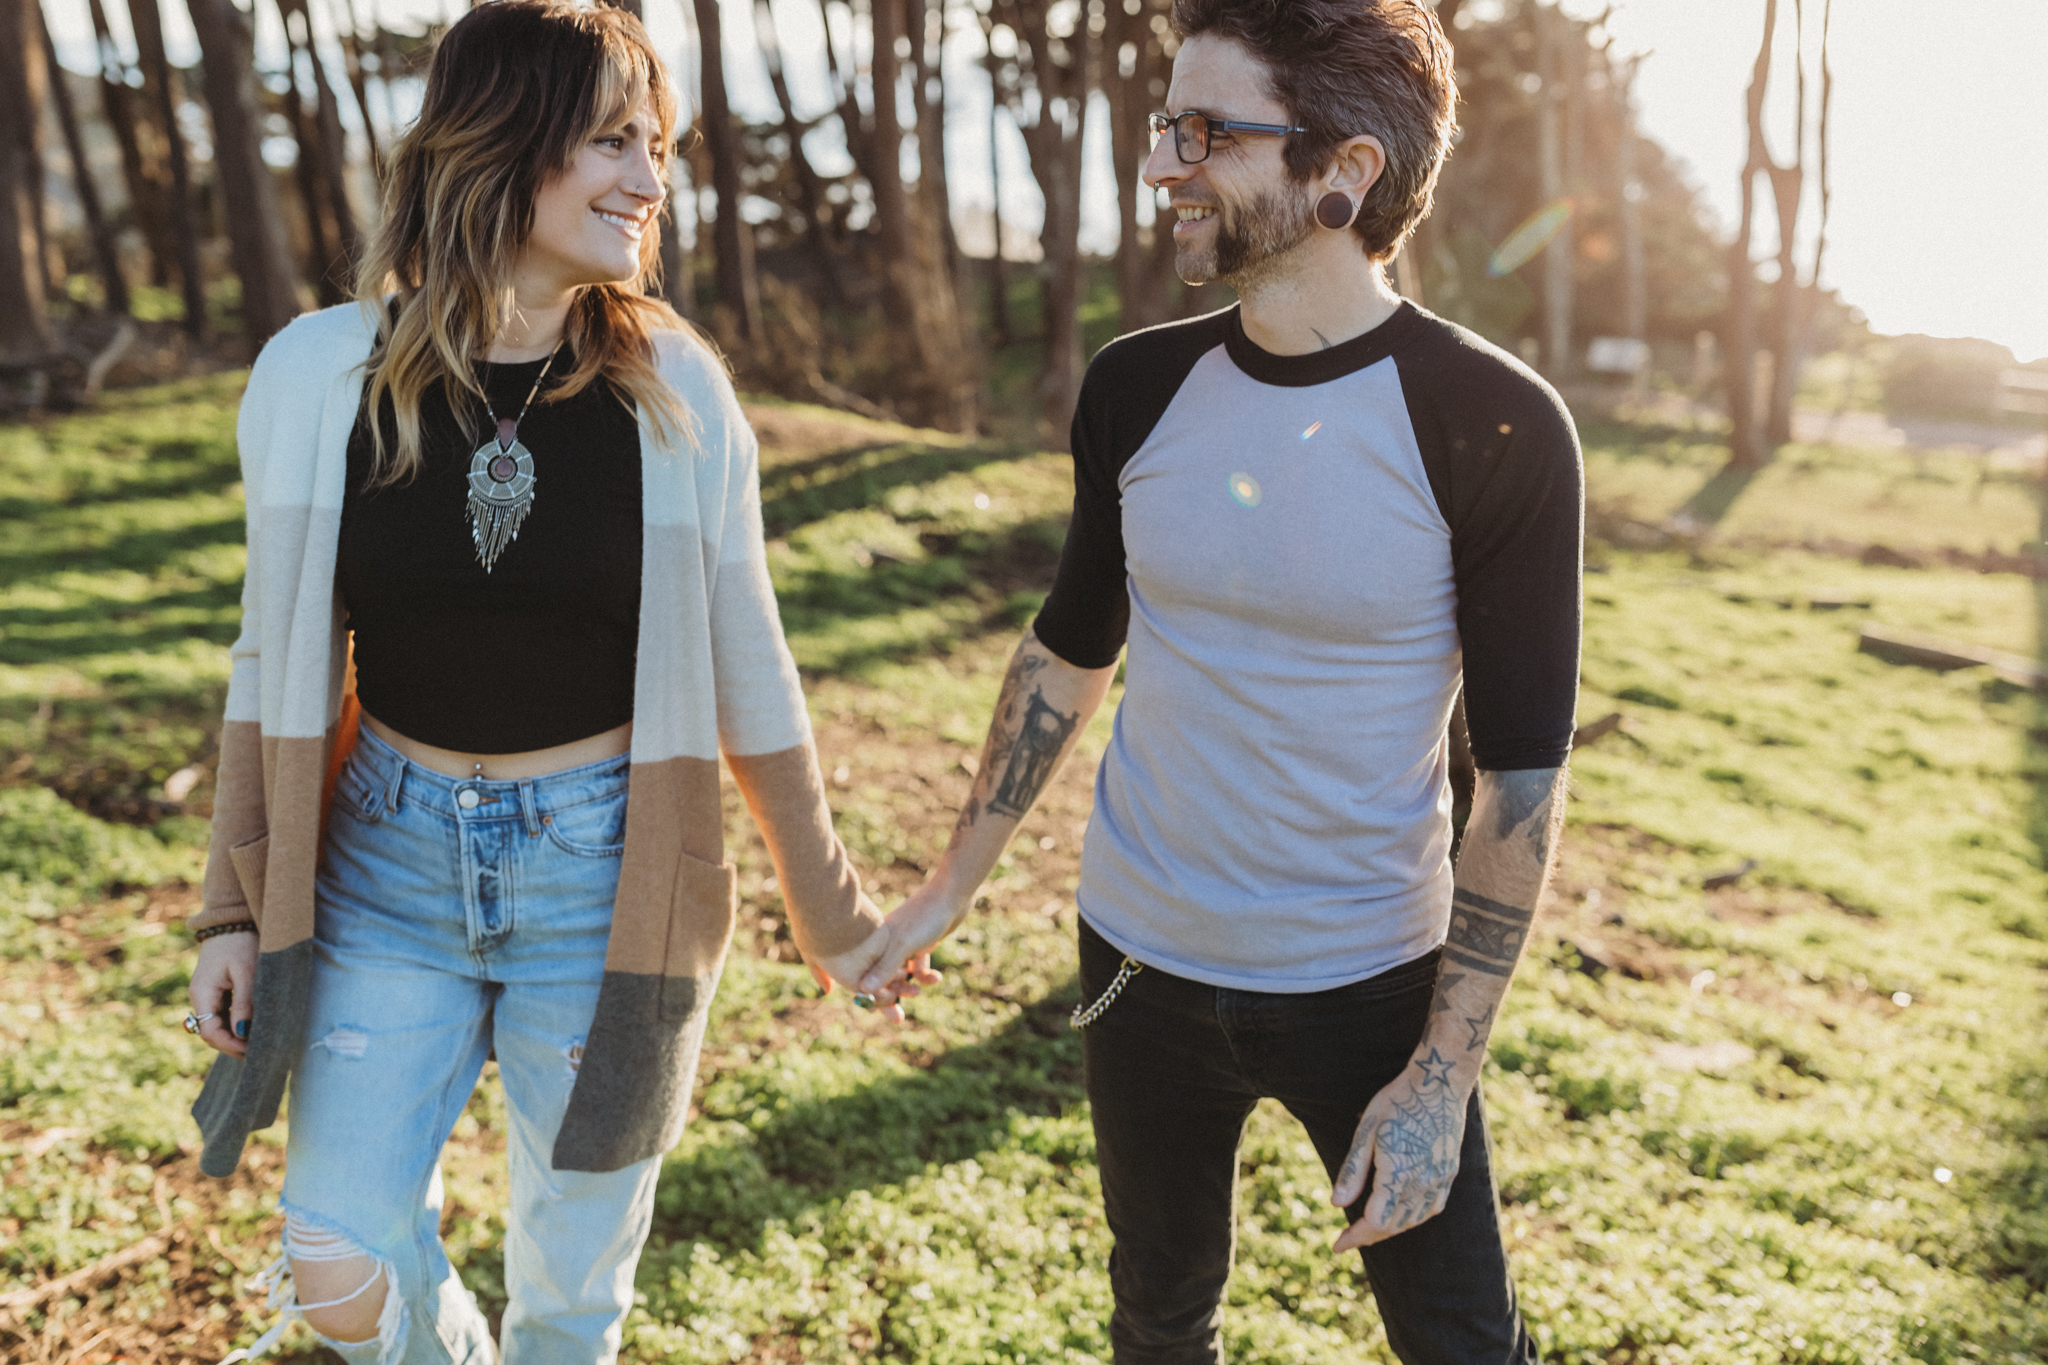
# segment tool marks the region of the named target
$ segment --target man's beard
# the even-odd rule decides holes
[[[1228,212],[1219,204],[1216,215],[1217,229],[1212,248],[1181,247],[1176,254],[1176,272],[1186,284],[1197,285],[1220,279],[1241,294],[1271,274],[1278,259],[1298,246],[1315,231],[1316,225],[1306,191],[1271,190],[1259,193],[1248,204]]]

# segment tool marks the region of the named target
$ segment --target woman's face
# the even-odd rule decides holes
[[[665,152],[651,106],[645,103],[622,123],[597,131],[574,155],[567,167],[547,179],[536,195],[532,229],[515,267],[516,285],[538,292],[564,292],[588,285],[622,282],[634,278],[640,271],[640,238],[652,226],[666,194],[661,171]]]

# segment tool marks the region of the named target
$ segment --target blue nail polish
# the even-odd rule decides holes
[[[238,1039],[246,1040],[249,1033],[250,1021],[246,1019],[238,1022],[234,1025],[234,1030]]]

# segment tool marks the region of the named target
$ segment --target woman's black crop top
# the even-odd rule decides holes
[[[336,575],[354,642],[358,698],[367,713],[409,738],[446,749],[483,754],[522,752],[563,744],[608,730],[631,720],[640,595],[642,529],[640,440],[634,412],[619,392],[601,378],[573,398],[551,403],[544,387],[517,430],[534,464],[533,505],[518,534],[487,573],[479,561],[466,508],[470,459],[491,433],[480,409],[465,430],[438,384],[422,401],[423,464],[411,481],[367,491],[372,447],[366,419],[351,434]],[[499,416],[514,416],[545,362],[479,365],[478,377]],[[395,415],[388,395],[380,413],[388,448],[396,449]],[[565,348],[549,372],[548,384],[575,364]]]

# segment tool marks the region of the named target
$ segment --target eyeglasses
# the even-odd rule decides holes
[[[1211,137],[1216,133],[1245,134],[1274,137],[1308,131],[1302,127],[1213,119],[1195,110],[1171,117],[1163,112],[1151,114],[1148,119],[1154,146],[1170,127],[1174,133],[1176,155],[1183,164],[1199,164],[1209,157]]]

